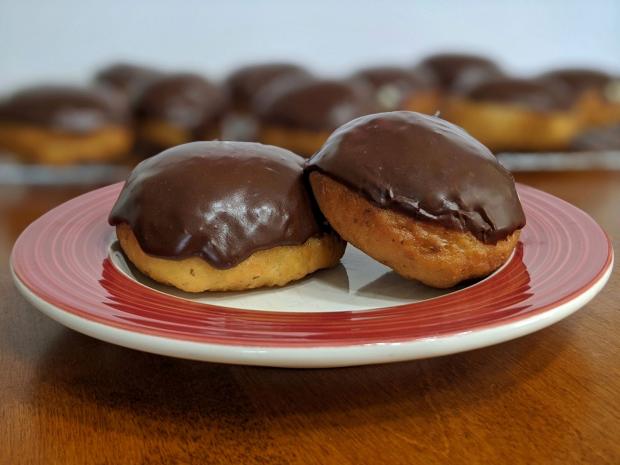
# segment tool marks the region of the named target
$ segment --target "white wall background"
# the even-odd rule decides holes
[[[85,80],[97,66],[121,59],[174,68],[200,71],[219,77],[238,64],[249,61],[279,59],[299,61],[321,72],[337,74],[371,62],[411,64],[423,54],[441,49],[471,50],[497,57],[514,71],[531,72],[558,65],[581,63],[620,71],[620,0],[519,0],[433,1],[329,0],[285,1],[118,0],[93,1],[85,0],[0,0],[0,90],[7,90],[23,84],[46,80]]]

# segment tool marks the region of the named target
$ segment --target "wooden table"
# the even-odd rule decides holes
[[[288,370],[229,366],[178,360],[120,348],[68,330],[39,313],[18,294],[11,281],[7,263],[12,242],[27,224],[55,205],[80,193],[77,189],[0,187],[0,255],[4,264],[0,273],[0,464],[150,464],[167,463],[308,464],[420,463],[620,464],[620,273],[615,271],[606,289],[588,306],[566,320],[536,334],[493,347],[441,358],[389,365],[327,370]],[[548,191],[586,210],[609,232],[617,248],[620,243],[620,173],[564,173],[520,175],[518,180]]]

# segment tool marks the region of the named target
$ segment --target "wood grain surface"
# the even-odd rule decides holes
[[[0,323],[0,464],[295,464],[487,464],[491,463],[532,464],[620,464],[620,273],[615,270],[605,290],[581,311],[558,324],[530,336],[485,349],[440,358],[389,365],[325,370],[288,370],[229,366],[178,360],[117,347],[68,330],[39,313],[18,294],[10,278],[8,259],[13,242],[27,224],[54,206],[82,192],[77,189],[0,187]],[[554,194],[586,210],[609,232],[617,250],[620,243],[620,172],[520,174],[518,180]]]

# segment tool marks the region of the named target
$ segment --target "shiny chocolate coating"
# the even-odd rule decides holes
[[[267,63],[263,64],[255,64],[242,67],[230,74],[226,81],[226,85],[229,91],[234,106],[239,109],[246,109],[250,108],[254,97],[263,89],[268,85],[280,79],[292,76],[310,76],[309,72],[301,66],[287,63]]]
[[[124,223],[131,227],[142,249],[148,254],[171,259],[181,259],[193,256],[201,257],[214,267],[224,269],[233,267],[257,251],[284,245],[300,245],[313,236],[324,232],[322,220],[304,183],[303,170],[304,159],[284,149],[255,143],[210,141],[189,143],[172,148],[142,162],[133,170],[110,214],[109,221],[112,225]]]
[[[103,92],[92,89],[68,86],[38,86],[21,90],[4,100],[0,102],[0,122],[38,126],[45,129],[54,131],[80,134],[93,132],[106,127],[126,123],[128,116],[123,105],[115,99]]]
[[[271,86],[263,91],[255,101],[255,108],[258,119],[263,124],[267,124],[289,128],[313,131],[331,131],[354,118],[371,112],[376,109],[370,88],[363,83],[348,81],[326,80],[320,80],[309,78],[289,79],[285,84],[275,87]]]
[[[515,105],[538,111],[566,111],[571,109],[575,102],[574,96],[567,87],[560,82],[552,82],[542,79],[530,79],[503,77],[496,77],[481,81],[467,89],[461,91],[459,94],[470,100]]]
[[[100,85],[110,88],[130,98],[134,97],[148,84],[163,74],[152,68],[124,63],[117,63],[100,70],[95,76],[95,82]]]
[[[492,74],[501,73],[501,69],[492,61],[486,58],[476,55],[446,53],[429,56],[419,63],[418,68],[431,72],[441,87],[446,90],[450,90],[457,80],[461,78],[467,73],[471,75],[488,73]]]
[[[188,73],[180,73],[163,76],[153,81],[144,88],[135,105],[136,119],[141,120],[157,120],[190,131],[200,132],[219,121],[226,109],[227,100],[225,91],[199,75]]]
[[[393,209],[416,219],[459,231],[469,231],[482,242],[494,244],[524,226],[525,218],[511,174],[501,166],[488,149],[460,128],[439,118],[406,111],[398,111],[364,116],[348,123],[334,132],[320,151],[308,161],[307,172],[318,171],[347,186],[381,208]]]

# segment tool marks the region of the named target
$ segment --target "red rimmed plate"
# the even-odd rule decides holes
[[[120,183],[82,195],[45,214],[26,229],[15,244],[11,261],[17,287],[40,310],[68,327],[97,338],[131,348],[178,357],[217,362],[292,367],[330,367],[398,361],[455,353],[506,341],[538,330],[562,319],[584,305],[600,291],[610,276],[614,255],[607,235],[588,215],[568,203],[530,187],[517,186],[528,220],[518,247],[506,265],[485,280],[451,291],[436,291],[401,278],[350,246],[339,268],[320,272],[286,288],[251,291],[245,293],[185,294],[160,286],[141,276],[126,263],[115,242],[114,230],[107,223],[107,216],[121,188]]]

